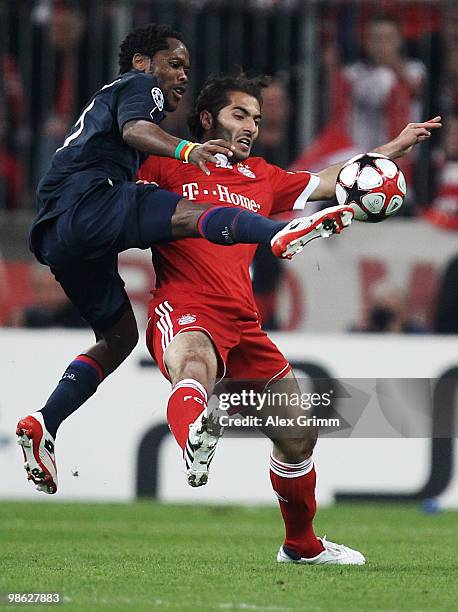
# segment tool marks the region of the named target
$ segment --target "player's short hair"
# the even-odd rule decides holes
[[[230,104],[229,93],[233,91],[242,92],[252,96],[257,99],[262,108],[262,89],[268,86],[271,82],[271,78],[265,75],[260,75],[251,77],[242,72],[236,75],[232,75],[220,73],[210,75],[205,82],[197,98],[192,112],[188,115],[188,125],[191,133],[194,138],[198,139],[203,135],[204,131],[200,119],[200,113],[205,110],[209,111],[215,120],[221,109]]]
[[[143,27],[141,27],[128,34],[121,44],[119,54],[119,73],[124,74],[132,69],[132,62],[133,56],[137,53],[151,57],[151,58],[159,51],[168,49],[169,45],[167,39],[172,38],[183,41],[181,33],[164,24],[159,24],[151,23]]]

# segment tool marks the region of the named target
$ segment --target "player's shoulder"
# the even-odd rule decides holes
[[[162,92],[158,85],[157,79],[153,75],[147,74],[141,71],[133,70],[118,76],[118,78],[101,88],[100,92],[112,87],[114,91],[120,91],[126,88],[133,89],[137,88],[143,90],[147,89],[153,92],[156,88],[162,97]]]
[[[146,72],[133,69],[133,70],[127,72],[122,74],[118,78],[125,82],[132,81],[157,83],[157,79],[153,75],[145,73]]]
[[[272,164],[267,161],[262,157],[250,157],[241,164],[252,170],[255,175],[260,178],[264,177],[270,179],[279,175],[283,175],[285,172],[285,170],[276,165]]]
[[[240,167],[245,167],[252,170],[254,172],[259,174],[269,172],[271,165],[265,159],[261,157],[254,156],[248,158],[242,162],[237,165]]]
[[[268,163],[263,157],[255,156],[249,156],[243,163],[256,165],[259,166],[263,166],[268,165]]]

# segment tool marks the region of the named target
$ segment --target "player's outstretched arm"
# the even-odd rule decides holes
[[[442,127],[441,117],[437,116],[430,120],[422,123],[409,123],[400,133],[395,139],[373,150],[373,152],[385,155],[391,159],[395,159],[403,156],[410,152],[414,146],[430,138],[432,131]],[[320,180],[320,184],[309,198],[309,201],[316,201],[330,199],[334,197],[336,180],[339,173],[346,161],[342,161],[329,167],[318,173]]]
[[[144,120],[133,120],[125,123],[122,133],[123,140],[131,147],[148,154],[181,159],[197,165],[206,175],[210,174],[206,164],[208,162],[217,163],[216,153],[221,153],[228,157],[232,156],[234,147],[224,139],[210,140],[202,144],[188,142],[175,137],[162,130],[158,125]],[[187,156],[183,158],[183,151]]]
[[[414,146],[430,138],[433,130],[437,129],[442,127],[441,116],[437,116],[432,119],[421,123],[409,123],[400,133],[395,139],[386,144],[374,149],[374,152],[385,155],[391,159],[395,159],[403,156],[410,152]]]

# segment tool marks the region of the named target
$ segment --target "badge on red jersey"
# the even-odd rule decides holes
[[[249,178],[254,178],[255,180],[256,176],[252,170],[246,165],[238,162],[237,167],[238,171],[243,175]]]
[[[195,322],[197,318],[196,315],[187,313],[187,314],[181,316],[177,321],[180,326],[187,325]]]

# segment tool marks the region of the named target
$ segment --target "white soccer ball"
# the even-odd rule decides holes
[[[397,213],[403,203],[406,192],[406,183],[404,175],[395,162],[380,154],[374,153],[367,153],[355,156],[346,163],[338,174],[336,185],[336,195],[339,205],[350,205],[355,213],[355,219],[368,222],[379,222]]]

